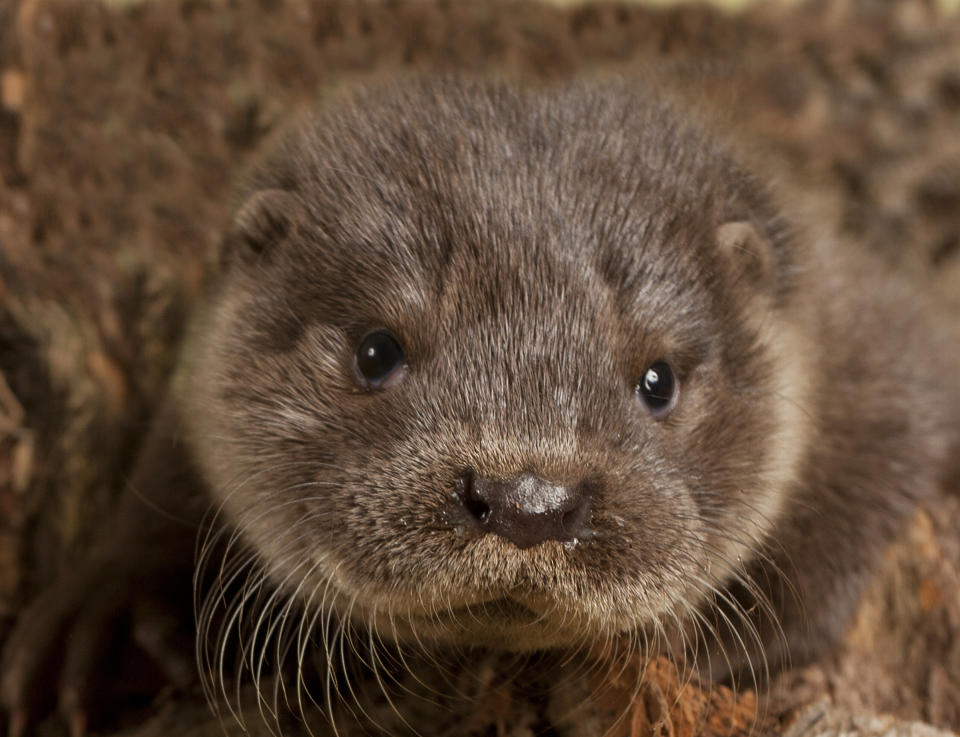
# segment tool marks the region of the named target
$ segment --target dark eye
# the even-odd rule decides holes
[[[359,375],[366,386],[373,389],[387,388],[398,382],[405,375],[407,366],[405,354],[398,342],[388,331],[377,331],[369,334],[359,344],[356,355],[356,364]]]
[[[677,386],[674,372],[668,364],[662,361],[657,361],[648,368],[636,390],[637,394],[641,396],[655,417],[665,416],[673,407],[677,391]]]

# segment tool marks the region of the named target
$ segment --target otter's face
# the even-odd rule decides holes
[[[470,643],[518,649],[577,645],[683,615],[744,569],[779,513],[792,459],[782,428],[789,408],[777,319],[786,292],[784,239],[761,192],[724,154],[657,100],[613,88],[592,94],[580,88],[530,96],[464,83],[442,83],[366,97],[316,120],[291,138],[264,169],[233,233],[230,263],[203,330],[185,394],[190,437],[214,493],[277,584],[314,608],[334,609],[395,638]]]

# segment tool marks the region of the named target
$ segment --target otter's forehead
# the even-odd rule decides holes
[[[427,83],[390,95],[369,95],[316,118],[284,147],[268,170],[273,180],[262,184],[295,190],[305,213],[304,240],[318,245],[313,255],[327,273],[345,288],[390,290],[392,285],[403,285],[408,297],[434,302],[454,285],[493,308],[524,304],[531,284],[537,284],[537,294],[559,299],[577,295],[596,300],[604,290],[619,302],[670,302],[703,285],[703,262],[709,259],[708,239],[721,217],[716,152],[706,151],[697,131],[680,125],[664,101],[627,95],[571,94],[562,90],[536,95],[497,88]]]

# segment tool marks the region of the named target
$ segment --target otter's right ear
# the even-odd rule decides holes
[[[285,238],[296,223],[299,211],[294,196],[285,190],[273,189],[256,191],[235,214],[232,226],[226,236],[225,253],[229,260],[248,260],[269,253],[270,249]]]
[[[756,229],[750,221],[733,221],[719,225],[715,232],[715,242],[732,276],[738,281],[743,280],[761,291],[771,291],[775,286],[775,256],[771,244]]]

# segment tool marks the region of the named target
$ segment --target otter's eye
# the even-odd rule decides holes
[[[377,331],[369,334],[359,344],[356,355],[356,364],[358,372],[365,385],[373,389],[388,388],[400,380],[406,372],[407,365],[405,355],[397,340],[387,331]]]
[[[668,364],[662,361],[657,361],[648,368],[636,390],[637,394],[641,396],[655,417],[665,416],[673,407],[677,391],[676,379],[672,369]]]

